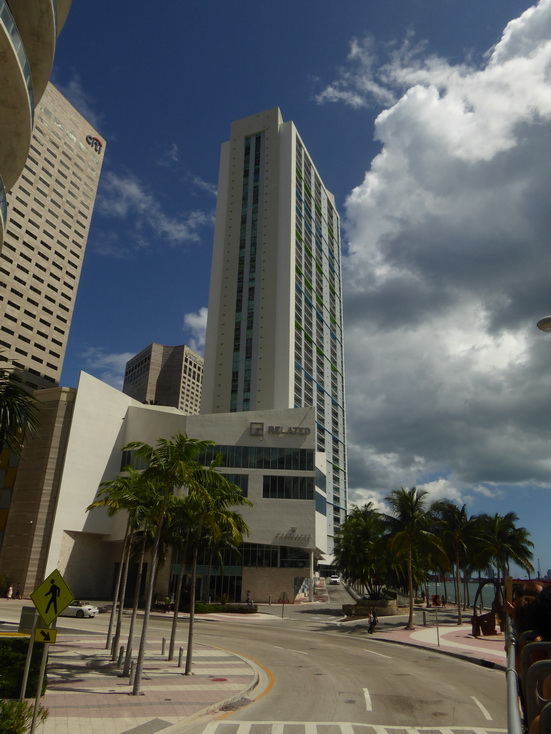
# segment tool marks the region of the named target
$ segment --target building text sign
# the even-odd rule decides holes
[[[269,435],[302,435],[300,436],[310,435],[311,429],[307,427],[297,426],[291,426],[287,427],[283,426],[272,426],[270,425],[266,426],[261,422],[250,422],[250,436],[262,437],[266,433]]]

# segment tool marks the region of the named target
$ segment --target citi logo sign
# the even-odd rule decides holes
[[[102,145],[101,141],[96,137],[87,134],[86,139],[87,144],[91,146],[98,154],[100,154],[103,146]]]

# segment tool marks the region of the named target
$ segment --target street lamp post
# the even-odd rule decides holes
[[[546,316],[542,318],[537,322],[537,328],[544,332],[548,332],[547,333],[551,332],[551,316]]]

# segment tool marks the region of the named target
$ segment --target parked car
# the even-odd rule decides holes
[[[329,579],[329,584],[332,585],[336,585],[340,584],[340,579],[338,575],[332,575]]]
[[[70,605],[65,608],[63,612],[61,612],[60,616],[70,616],[80,618],[89,617],[93,617],[97,615],[99,611],[97,607],[92,605],[87,602],[78,600],[73,600]]]

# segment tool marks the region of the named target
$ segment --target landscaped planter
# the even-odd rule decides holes
[[[356,604],[345,604],[342,608],[344,615],[348,617],[367,617],[370,611],[374,610],[378,617],[389,616],[398,614],[398,606],[396,600],[379,600],[359,599]]]

